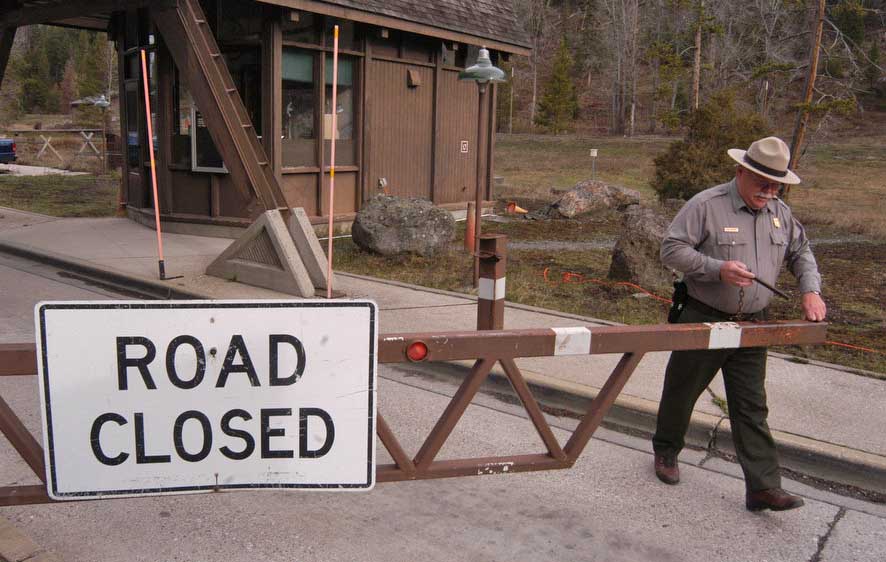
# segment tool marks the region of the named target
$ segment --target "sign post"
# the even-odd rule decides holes
[[[372,301],[244,301],[116,302],[42,302],[34,309],[38,336],[38,360],[48,495],[58,500],[203,492],[231,489],[286,488],[336,490],[370,490],[375,483],[375,444],[377,311]]]

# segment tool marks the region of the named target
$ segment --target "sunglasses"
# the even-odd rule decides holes
[[[781,182],[773,181],[758,175],[750,171],[742,170],[750,176],[751,180],[756,187],[762,191],[778,192],[782,186]]]

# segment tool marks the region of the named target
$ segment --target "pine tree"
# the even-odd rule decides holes
[[[65,66],[62,79],[59,85],[60,89],[60,110],[64,113],[70,112],[70,103],[77,98],[77,77],[74,60],[70,59]]]
[[[100,95],[106,91],[107,85],[106,65],[107,55],[107,43],[101,35],[93,32],[81,31],[78,38],[78,46],[76,50],[75,63],[77,91],[77,96],[81,98]],[[79,107],[76,113],[77,119],[81,124],[95,124],[100,122],[102,113],[100,109],[91,105],[84,105]]]
[[[663,154],[655,158],[655,174],[651,184],[661,200],[673,198],[688,199],[702,190],[729,180],[734,171],[734,162],[726,156],[727,149],[747,146],[753,141],[766,135],[769,131],[760,116],[744,107],[737,107],[734,93],[727,90],[714,93],[698,110],[693,111],[688,121],[688,129],[685,139],[673,142]]]
[[[57,107],[47,107],[48,102],[51,101],[49,94],[52,84],[49,72],[49,64],[44,44],[45,28],[37,27],[32,30],[24,55],[11,62],[10,69],[20,84],[19,99],[22,111],[29,113],[44,111],[54,111]]]
[[[544,87],[543,94],[538,106],[538,112],[536,116],[536,124],[549,131],[556,132],[570,130],[578,112],[577,96],[573,82],[573,60],[564,37],[556,54],[553,63],[552,75]]]

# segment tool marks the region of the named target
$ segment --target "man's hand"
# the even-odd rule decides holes
[[[804,313],[804,319],[815,322],[824,320],[826,316],[826,305],[822,298],[817,293],[811,292],[802,294],[802,306]]]
[[[722,282],[739,287],[746,287],[751,285],[753,280],[756,276],[748,268],[745,264],[739,261],[725,261],[720,269],[720,278]]]

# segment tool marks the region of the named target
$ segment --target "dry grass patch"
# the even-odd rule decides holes
[[[0,176],[0,205],[41,214],[60,217],[91,217],[114,216],[117,208],[117,195],[120,179],[118,175],[100,176],[85,175],[79,176],[48,175],[36,176],[17,176],[5,174]]]

